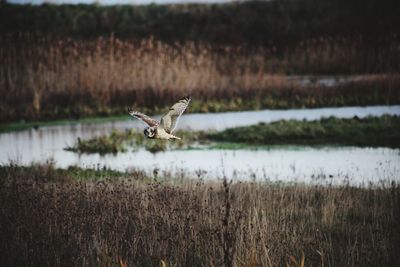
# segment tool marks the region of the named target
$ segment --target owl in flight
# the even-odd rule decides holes
[[[149,125],[144,131],[144,135],[149,138],[154,139],[162,139],[166,140],[177,139],[179,140],[182,139],[172,134],[176,127],[179,119],[182,114],[185,110],[191,101],[191,97],[186,96],[173,105],[166,114],[162,117],[160,121],[155,120],[144,114],[136,111],[134,111],[130,108],[128,108],[128,111],[131,116],[143,121]]]

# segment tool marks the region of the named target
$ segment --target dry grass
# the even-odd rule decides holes
[[[398,266],[399,218],[400,191],[398,185],[386,188],[321,187],[317,186],[265,184],[252,182],[231,184],[226,180],[222,183],[184,180],[178,184],[173,182],[151,183],[140,172],[132,173],[119,180],[111,174],[107,180],[78,182],[67,172],[58,171],[49,166],[23,168],[3,165],[0,172],[1,181],[0,192],[0,232],[2,239],[0,246],[0,264],[4,266],[79,266],[283,266]]]
[[[140,42],[125,41],[111,37],[106,39],[84,40],[41,38],[25,35],[10,37],[3,34],[0,38],[0,91],[3,97],[0,107],[0,121],[43,119],[120,114],[124,113],[127,106],[135,106],[144,111],[150,110],[157,113],[169,103],[188,93],[193,94],[195,100],[191,106],[192,111],[206,112],[211,111],[275,108],[381,104],[400,103],[400,76],[392,74],[361,77],[356,81],[327,89],[322,86],[301,87],[298,83],[288,81],[282,73],[362,73],[361,66],[373,58],[375,64],[389,64],[384,69],[395,69],[400,60],[392,47],[376,49],[374,58],[362,48],[361,40],[323,38],[301,43],[294,49],[278,53],[274,47],[261,47],[249,49],[244,47],[213,46],[188,42],[184,44],[166,44],[150,39]]]

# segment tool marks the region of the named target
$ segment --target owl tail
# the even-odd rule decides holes
[[[171,133],[171,135],[170,139],[174,139],[181,140],[181,138],[173,135]]]

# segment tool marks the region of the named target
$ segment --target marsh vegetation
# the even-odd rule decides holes
[[[143,134],[132,129],[123,131],[114,130],[111,134],[84,140],[78,139],[74,145],[65,149],[81,153],[98,153],[102,154],[109,153],[126,152],[128,148],[135,149],[142,147],[153,153],[173,149],[183,149],[200,147],[232,149],[249,148],[254,145],[258,146],[285,145],[329,145],[383,147],[400,148],[400,117],[385,115],[380,117],[370,117],[364,118],[340,119],[332,117],[313,121],[282,120],[270,123],[262,123],[250,126],[231,128],[219,132],[189,131],[179,131],[175,133],[183,139],[171,142],[147,139]]]
[[[282,57],[274,54],[269,48],[261,47],[249,50],[239,47],[214,47],[208,44],[198,44],[190,42],[173,45],[150,39],[134,42],[117,39],[113,37],[90,40],[77,40],[54,38],[37,38],[28,34],[16,38],[0,36],[0,58],[3,63],[0,67],[0,89],[4,98],[0,103],[0,122],[8,122],[18,120],[47,120],[52,119],[118,115],[126,113],[126,107],[132,107],[151,114],[158,114],[183,95],[190,93],[194,100],[190,107],[191,112],[212,112],[248,110],[357,105],[400,104],[400,76],[396,74],[360,75],[347,82],[335,84],[329,87],[319,84],[306,85],[286,77],[285,73],[296,64],[300,66],[314,65],[315,70],[339,64],[345,66],[358,61],[352,57],[360,51],[356,46],[353,51],[344,52],[341,48],[329,48],[333,43],[318,40],[307,43],[298,52],[288,51]],[[348,45],[343,45],[343,49],[348,49]]]
[[[0,104],[0,122],[44,120],[119,115],[124,114],[127,107],[139,108],[144,112],[157,114],[170,103],[189,93],[193,95],[191,112],[206,112],[334,106],[400,104],[400,82],[399,23],[399,4],[395,1],[386,4],[373,0],[367,4],[345,3],[339,0],[319,1],[313,0],[253,1],[220,5],[153,5],[147,6],[47,5],[35,6],[0,3],[0,92],[3,98]],[[355,76],[352,81],[331,86],[302,84],[292,80],[286,75],[330,75],[334,77]]]
[[[128,106],[152,115],[164,114],[170,104],[189,92],[194,97],[188,111],[202,113],[227,111],[400,104],[399,2],[392,0],[385,1],[299,0],[276,0],[213,5],[108,6],[88,5],[12,5],[0,0],[0,127],[2,147],[0,153],[0,266],[292,266],[399,266],[400,222],[400,190],[398,177],[400,118],[396,116],[339,119],[334,117],[308,121],[284,120],[211,132],[181,131],[176,133],[183,140],[166,142],[145,139],[141,131],[125,130],[129,125],[110,131],[115,126],[41,127],[54,124],[69,124],[68,118],[84,122],[120,119]],[[393,148],[285,151],[255,151],[261,147],[289,144],[389,147]],[[233,149],[228,151],[200,150],[200,146],[210,149]],[[17,133],[8,131],[35,128]],[[88,117],[104,117],[92,121]]]
[[[157,266],[163,262],[170,266],[259,266],[296,265],[303,259],[306,265],[341,266],[357,266],[398,265],[399,219],[400,190],[396,184],[386,188],[329,187],[248,182],[231,184],[227,181],[206,182],[170,177],[148,177],[140,171],[121,173],[104,170],[56,169],[50,165],[23,167],[5,165],[0,167],[0,199],[2,204],[0,211],[0,228],[2,239],[8,241],[0,243],[0,264],[6,265],[74,266],[78,265],[137,266]]]
[[[0,122],[44,120],[117,115],[123,114],[128,106],[156,114],[170,103],[188,93],[193,94],[192,112],[211,112],[264,109],[357,105],[399,104],[400,70],[398,3],[384,4],[377,0],[369,1],[369,5],[349,3],[344,6],[341,0],[318,1],[312,0],[280,0],[237,3],[222,5],[158,5],[143,6],[49,5],[35,6],[0,3],[0,91],[4,99],[0,103]],[[352,81],[328,87],[321,85],[305,85],[291,80],[287,75],[330,75],[334,77],[355,76]]]
[[[298,50],[310,55],[296,55],[297,52],[287,52],[283,59],[272,55],[268,48],[260,47],[252,51],[247,51],[239,47],[225,47],[217,49],[205,44],[188,43],[181,45],[170,45],[149,39],[139,42],[128,42],[111,37],[107,39],[100,38],[92,41],[80,41],[57,39],[37,39],[28,35],[20,37],[17,41],[11,38],[0,36],[0,58],[3,63],[0,67],[0,89],[4,97],[0,107],[1,111],[0,122],[18,120],[47,120],[52,119],[118,115],[125,113],[127,107],[139,107],[143,112],[157,114],[167,108],[167,103],[172,103],[189,92],[194,100],[190,107],[191,112],[212,112],[246,110],[332,106],[394,104],[400,103],[400,76],[395,74],[366,75],[356,77],[351,81],[337,84],[328,88],[319,84],[305,86],[281,74],[292,64],[315,64],[316,69],[330,65],[333,59],[346,66],[357,59],[350,58],[359,50],[344,52],[340,49],[326,47],[334,44],[327,42],[306,44],[310,48]],[[337,51],[338,55],[318,55],[327,51]]]
[[[269,124],[263,123],[252,126],[233,128],[208,135],[211,140],[235,143],[242,143],[258,145],[285,144],[322,145],[326,144],[335,145],[342,145],[378,147],[378,146],[400,148],[400,117],[396,116],[389,116],[385,115],[380,117],[369,117],[361,119],[356,117],[349,119],[340,119],[332,117],[323,119],[316,121],[298,121],[294,120],[273,122]]]

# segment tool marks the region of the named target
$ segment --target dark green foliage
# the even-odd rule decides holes
[[[235,142],[251,144],[260,144],[264,145],[275,144],[304,144],[308,145],[331,144],[361,146],[370,146],[374,147],[381,146],[400,148],[400,116],[386,116],[379,117],[371,117],[360,119],[356,117],[351,119],[340,119],[332,117],[315,121],[297,121],[293,120],[273,122],[269,124],[262,123],[252,126],[228,129],[221,132],[211,134],[208,136],[211,140],[227,142]]]
[[[117,37],[142,38],[153,36],[161,40],[169,42],[189,40],[217,43],[242,44],[246,43],[251,44],[268,43],[280,46],[292,43],[299,40],[311,38],[322,35],[361,35],[369,42],[377,44],[384,41],[377,37],[399,32],[400,19],[398,15],[400,11],[399,1],[393,0],[371,0],[366,2],[359,0],[346,1],[342,0],[278,0],[274,1],[247,1],[242,3],[203,5],[196,4],[182,5],[113,6],[81,5],[55,5],[47,4],[39,6],[0,4],[0,32],[28,32],[40,34],[68,35],[86,38],[114,33]]]

